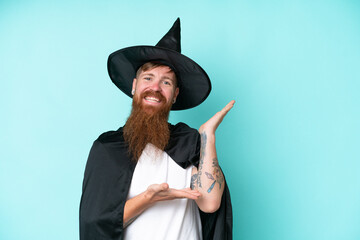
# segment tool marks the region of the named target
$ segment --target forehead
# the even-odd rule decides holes
[[[172,75],[176,76],[175,75],[173,71],[170,67],[166,66],[158,66],[151,68],[142,70],[140,74],[150,74],[148,73],[156,74],[169,75],[173,76]]]

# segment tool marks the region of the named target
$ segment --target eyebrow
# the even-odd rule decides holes
[[[173,82],[174,82],[174,79],[171,78],[166,76],[163,76],[162,79],[167,79]],[[151,73],[144,73],[143,76],[150,76],[154,77],[155,75]]]
[[[154,74],[150,73],[143,73],[143,75],[147,75],[154,76]]]
[[[171,81],[173,81],[175,80],[169,77],[165,76],[161,78],[163,79],[167,79]]]

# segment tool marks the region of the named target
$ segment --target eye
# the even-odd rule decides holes
[[[144,80],[150,81],[152,79],[149,77],[144,77]]]
[[[166,85],[169,85],[170,87],[171,83],[172,82],[165,80],[162,82]]]

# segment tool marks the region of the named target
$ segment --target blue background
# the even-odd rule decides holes
[[[194,109],[172,113],[170,122],[183,121],[197,128],[230,100],[235,98],[236,104],[217,131],[218,156],[231,190],[234,210],[234,239],[259,240],[351,240],[360,239],[360,155],[359,151],[360,135],[360,80],[360,5],[358,1],[343,0],[327,1],[160,1],[41,1],[1,0],[0,5],[0,89],[1,125],[0,144],[0,240],[32,239],[43,240],[78,239],[78,211],[84,167],[91,144],[102,132],[115,129],[123,125],[130,111],[131,99],[120,92],[112,83],[107,74],[106,63],[109,53],[124,47],[136,45],[154,45],[166,32],[178,15],[182,22],[182,52],[196,61],[206,70],[212,81],[213,89],[206,102]]]

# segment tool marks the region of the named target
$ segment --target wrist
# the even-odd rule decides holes
[[[205,132],[200,132],[201,139],[202,143],[209,145],[207,144],[211,144],[215,143],[215,133],[210,133],[212,132],[203,131]]]
[[[154,193],[154,192],[148,189],[143,193],[143,197],[146,203],[150,205],[154,203],[153,201]]]

